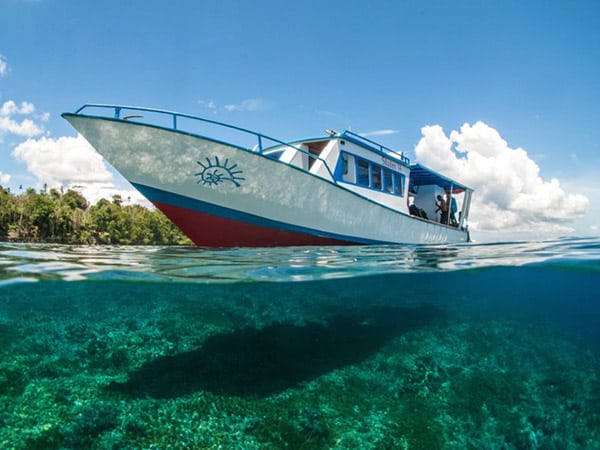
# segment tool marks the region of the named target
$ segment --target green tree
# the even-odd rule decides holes
[[[45,188],[39,192],[29,187],[25,192],[15,196],[8,190],[0,187],[0,239],[37,242],[56,242],[90,244],[133,244],[154,245],[187,244],[192,243],[158,210],[149,210],[139,205],[124,205],[120,195],[114,195],[111,202],[103,198],[91,207],[88,202],[80,193],[70,190],[63,194],[63,189]]]
[[[76,191],[69,189],[62,197],[62,202],[66,205],[73,210],[78,209],[82,210],[86,210],[89,205],[87,201],[83,195]]]
[[[0,238],[5,239],[8,235],[11,223],[14,222],[16,206],[15,203],[14,198],[7,189],[0,186]]]

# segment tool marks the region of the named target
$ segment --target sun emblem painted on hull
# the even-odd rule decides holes
[[[216,155],[214,161],[207,157],[205,159],[206,162],[201,161],[197,161],[197,164],[202,168],[201,172],[195,173],[195,176],[199,177],[197,184],[201,184],[209,186],[215,186],[225,182],[232,182],[236,187],[240,187],[240,181],[245,180],[245,178],[238,176],[244,172],[240,169],[236,170],[238,164],[229,164],[229,159],[227,158],[222,163]]]

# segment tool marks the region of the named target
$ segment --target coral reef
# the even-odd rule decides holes
[[[392,294],[365,303],[365,290],[356,295],[336,290],[335,285],[291,283],[215,285],[46,281],[39,284],[12,286],[0,290],[0,403],[0,449],[90,448],[307,449],[330,449],[600,448],[600,385],[598,356],[583,342],[543,322],[528,323],[508,318],[484,318],[437,307],[394,302]]]

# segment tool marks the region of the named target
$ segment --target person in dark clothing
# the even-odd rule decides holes
[[[417,207],[414,203],[409,206],[409,210],[410,214],[419,217],[426,219],[428,219],[426,212],[421,208]]]
[[[437,195],[437,199],[439,203],[435,203],[437,207],[436,212],[440,211],[441,216],[440,219],[440,223],[444,224],[448,224],[448,203],[443,199],[441,195]]]

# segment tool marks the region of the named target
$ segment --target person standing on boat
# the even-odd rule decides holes
[[[437,199],[439,203],[435,203],[437,207],[436,212],[440,211],[441,216],[440,217],[440,223],[445,224],[449,223],[448,222],[448,203],[443,199],[441,195],[437,195]]]

